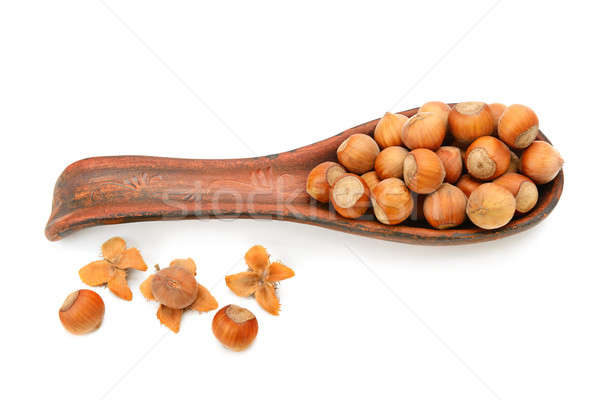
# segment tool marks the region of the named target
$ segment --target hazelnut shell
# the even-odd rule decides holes
[[[101,325],[105,311],[105,306],[103,300],[96,292],[85,289],[81,289],[70,294],[65,300],[59,311],[59,317],[62,324],[66,330],[75,335],[82,335],[96,330]]]
[[[215,315],[213,319],[212,326],[213,333],[218,340],[226,347],[235,351],[240,351],[246,349],[253,342],[257,335],[258,331],[258,323],[256,318],[253,313],[246,309],[235,305],[228,305],[219,310]]]

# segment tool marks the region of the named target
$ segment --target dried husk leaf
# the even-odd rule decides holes
[[[154,276],[154,274],[153,274],[148,277],[148,278],[144,280],[140,286],[140,290],[144,297],[148,300],[155,300],[155,299],[152,292],[152,280]]]
[[[186,269],[194,275],[196,275],[196,265],[194,261],[190,258],[186,259],[176,259],[171,262],[170,267],[178,267]]]
[[[218,303],[208,290],[202,285],[198,284],[198,295],[196,300],[187,309],[195,310],[201,312],[207,312],[215,309],[218,307]]]
[[[157,312],[157,317],[159,321],[170,329],[175,333],[179,333],[180,324],[183,312],[183,309],[173,309],[161,304]]]
[[[290,278],[295,275],[294,271],[290,268],[279,262],[272,262],[269,267],[269,272],[267,276],[267,280],[271,282],[275,282]]]
[[[270,282],[265,282],[265,284],[260,286],[255,293],[255,297],[260,306],[265,310],[270,313],[274,315],[279,315],[280,305],[279,301],[276,295],[275,290],[273,286]]]
[[[269,256],[265,248],[259,245],[255,245],[246,252],[245,256],[245,260],[250,269],[259,273],[262,273],[269,264]]]
[[[258,288],[259,280],[259,273],[251,271],[248,271],[226,276],[225,278],[227,286],[238,296],[247,297],[255,293]]]
[[[121,255],[126,249],[126,243],[122,238],[118,237],[114,237],[106,241],[102,246],[102,252],[103,258],[112,263],[116,263]]]
[[[118,260],[117,267],[123,269],[135,269],[141,271],[147,271],[147,266],[142,257],[138,249],[134,248],[129,248],[124,251],[121,255],[120,259]]]
[[[130,301],[132,298],[132,293],[127,283],[125,270],[115,269],[115,272],[113,276],[108,282],[108,287],[114,294],[123,299]]]
[[[79,275],[81,280],[86,284],[92,286],[96,286],[106,284],[113,277],[114,273],[114,268],[108,261],[104,260],[100,260],[91,263],[83,267],[79,271]]]

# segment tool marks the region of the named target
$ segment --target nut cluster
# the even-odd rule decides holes
[[[425,103],[412,117],[388,112],[378,121],[372,136],[365,134],[351,134],[337,148],[337,162],[329,161],[320,164],[310,172],[306,185],[307,193],[317,201],[330,204],[335,211],[344,218],[358,219],[370,212],[381,224],[392,225],[400,224],[410,218],[423,219],[435,229],[446,229],[462,225],[467,219],[482,229],[497,229],[507,224],[515,215],[519,216],[532,210],[538,202],[538,186],[551,182],[561,170],[563,161],[556,149],[547,142],[537,140],[539,121],[533,110],[521,104],[506,106],[500,103],[464,102],[451,106],[438,100]]]

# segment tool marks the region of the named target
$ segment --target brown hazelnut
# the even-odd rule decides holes
[[[437,229],[446,229],[460,225],[464,222],[466,215],[466,209],[467,199],[464,193],[458,188],[448,183],[443,183],[439,189],[432,193],[426,196],[423,207],[424,216],[431,226]]]
[[[516,211],[523,213],[530,211],[536,204],[538,200],[538,191],[537,187],[533,181],[525,176],[515,173],[507,173],[494,180],[494,183],[503,187],[512,193],[516,201]]]
[[[469,198],[472,192],[484,182],[482,182],[477,180],[467,174],[463,174],[460,178],[456,184],[457,187],[462,190],[466,197]]]
[[[372,192],[371,200],[376,218],[382,223],[388,225],[395,225],[401,223],[410,216],[413,209],[413,200],[410,192],[404,183],[399,178],[388,178],[383,180],[375,186]]]
[[[65,300],[59,311],[59,318],[66,330],[73,334],[78,335],[85,334],[96,330],[101,325],[105,310],[104,303],[102,299],[96,292],[85,289],[81,289],[70,294]]]
[[[338,213],[342,216],[346,218],[356,219],[363,215],[371,205],[369,200],[370,192],[366,182],[360,176],[350,173],[346,173],[339,178],[332,187],[330,193],[330,202]]]
[[[198,295],[198,285],[192,272],[184,268],[173,266],[161,270],[154,274],[151,285],[151,290],[154,297],[157,301],[166,306],[173,309],[182,309],[192,304],[196,299]]]
[[[382,150],[377,157],[375,161],[375,170],[379,179],[384,179],[392,177],[398,178],[403,176],[403,166],[404,160],[408,152],[405,148],[397,146],[391,146]]]
[[[512,218],[516,209],[516,201],[513,195],[508,190],[501,186],[494,183],[484,183],[472,192],[467,203],[467,214],[470,220],[479,227],[485,229],[497,229],[507,224]]]
[[[462,173],[463,167],[463,161],[461,151],[458,147],[450,146],[441,146],[436,152],[436,153],[442,162],[446,173],[445,177],[445,181],[454,184],[459,179]]]
[[[455,105],[450,112],[448,119],[448,126],[451,133],[457,141],[463,144],[468,144],[480,137],[490,135],[494,132],[494,122],[492,114],[488,105],[482,102],[463,102]]]
[[[349,171],[358,174],[363,174],[373,169],[374,165],[375,159],[379,153],[379,148],[374,139],[367,135],[363,134],[353,134],[340,144],[337,150],[337,156],[340,163]]]
[[[441,160],[433,151],[426,149],[415,149],[406,156],[403,169],[405,184],[413,191],[422,194],[428,194],[438,189],[441,185],[445,177],[445,171]]]
[[[381,180],[380,179],[375,171],[370,171],[360,176],[365,182],[371,191]]]
[[[443,117],[444,121],[447,121],[450,111],[450,107],[446,103],[438,101],[431,101],[424,104],[419,108],[418,112],[430,112],[439,113]]]
[[[520,160],[518,156],[512,151],[510,151],[510,163],[508,168],[505,174],[508,173],[518,172],[520,169]]]
[[[518,104],[514,104],[506,108],[498,122],[498,136],[508,145],[517,149],[523,149],[529,146],[536,138],[539,130],[538,127],[539,123],[537,115],[529,107]]]
[[[401,135],[404,145],[411,149],[424,148],[432,150],[436,150],[440,147],[444,140],[446,131],[446,123],[442,114],[433,112],[420,112],[410,117],[403,127]]]
[[[427,196],[427,195],[423,194],[419,194],[411,191],[411,195],[413,200],[413,210],[410,219],[413,221],[425,221],[424,210],[423,212],[424,206],[424,202]]]
[[[549,143],[542,141],[535,141],[521,154],[521,172],[533,180],[536,184],[544,184],[550,182],[557,176],[561,169],[564,162],[558,151]]]
[[[511,157],[510,151],[506,145],[497,138],[490,136],[484,136],[475,140],[466,150],[466,167],[468,171],[474,178],[482,180],[491,180],[505,173],[509,166]]]
[[[340,164],[333,162],[327,161],[316,166],[309,174],[307,179],[306,188],[307,193],[317,201],[325,203],[329,202],[329,195],[330,187],[338,177],[342,175],[346,172]]]
[[[494,133],[497,133],[498,120],[503,113],[507,107],[503,104],[499,103],[490,103],[488,105],[490,109],[493,118],[494,124]]]
[[[401,132],[403,125],[409,119],[405,115],[386,112],[384,116],[380,119],[375,128],[374,133],[374,138],[378,145],[382,149],[392,146],[402,146]]]
[[[219,310],[214,316],[212,324],[212,329],[215,336],[225,347],[235,351],[240,351],[246,349],[253,342],[257,335],[258,331],[258,325],[257,320],[253,313],[246,309],[235,305],[228,305]]]

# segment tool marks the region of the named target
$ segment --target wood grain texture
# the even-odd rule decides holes
[[[58,240],[70,233],[89,226],[142,221],[206,218],[250,218],[273,219],[305,223],[345,232],[398,242],[429,245],[453,245],[495,240],[531,228],[549,215],[561,196],[564,178],[562,170],[552,182],[539,186],[540,194],[538,203],[530,213],[516,218],[503,228],[489,231],[479,229],[468,221],[455,229],[435,230],[422,221],[411,221],[395,226],[386,226],[376,221],[371,211],[358,220],[344,219],[326,205],[318,203],[306,194],[305,189],[307,175],[314,166],[323,161],[336,161],[336,150],[340,143],[353,133],[363,133],[372,135],[378,119],[350,129],[323,141],[284,153],[257,158],[222,160],[202,160],[136,156],[95,157],[78,161],[68,166],[58,179],[55,188],[51,214],[45,230],[48,240]],[[411,117],[418,109],[413,109],[401,113]],[[537,139],[548,141],[541,131]]]

